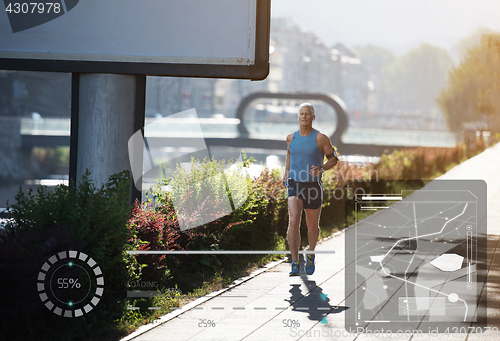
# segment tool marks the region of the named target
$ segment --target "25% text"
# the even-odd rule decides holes
[[[215,327],[216,325],[215,321],[214,320],[206,319],[199,319],[198,327],[202,327],[204,328],[211,327]]]

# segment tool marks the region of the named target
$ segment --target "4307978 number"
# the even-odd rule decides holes
[[[23,3],[9,3],[6,8],[6,12],[10,13],[19,14],[29,14],[27,13],[33,14],[40,13],[38,14],[47,13],[61,13],[61,3],[29,3],[25,2]]]

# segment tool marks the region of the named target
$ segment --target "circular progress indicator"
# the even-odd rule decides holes
[[[100,268],[94,260],[85,253],[71,250],[57,253],[48,259],[42,266],[37,279],[37,287],[40,298],[45,307],[57,315],[70,318],[81,316],[91,311],[99,302],[103,294],[104,288],[104,278]]]

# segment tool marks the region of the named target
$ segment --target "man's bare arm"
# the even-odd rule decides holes
[[[323,169],[326,170],[330,169],[336,166],[338,162],[334,149],[329,139],[325,134],[319,133],[317,137],[317,142],[318,146],[323,153],[327,156],[328,161],[322,165]],[[319,176],[322,172],[321,168],[316,166],[312,166],[311,169],[310,174],[314,176]]]
[[[290,144],[293,138],[293,134],[289,134],[286,139],[287,143],[287,152],[286,156],[284,173],[282,181],[282,183],[285,187],[286,185],[286,181],[289,177],[290,165]]]

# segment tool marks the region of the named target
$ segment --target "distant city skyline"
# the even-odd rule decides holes
[[[453,47],[462,39],[467,37],[480,28],[486,28],[496,31],[500,31],[500,2],[496,0],[404,0],[351,0],[347,1],[333,0],[272,0],[272,18],[289,17],[303,30],[313,32],[328,46],[340,42],[351,48],[358,45],[372,44],[387,48],[398,54],[402,54],[422,43],[427,43],[453,52]]]

